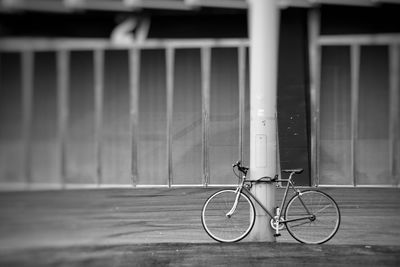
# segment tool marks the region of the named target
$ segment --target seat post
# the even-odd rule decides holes
[[[292,181],[292,177],[295,173],[295,171],[292,171],[290,174],[288,179],[290,180],[288,181]]]

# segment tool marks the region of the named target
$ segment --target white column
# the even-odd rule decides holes
[[[251,179],[257,179],[266,176],[274,177],[277,171],[276,153],[277,147],[277,138],[276,134],[277,118],[277,72],[279,29],[279,10],[276,0],[249,0],[250,57],[250,91],[251,118],[250,135],[250,173]],[[249,241],[267,241],[271,242],[275,241],[274,233],[269,224],[270,218],[256,203],[257,209],[257,213],[255,225],[249,237]],[[270,184],[260,183],[252,187],[252,192],[272,214],[275,206],[275,184]]]
[[[318,39],[320,35],[320,12],[319,8],[310,8],[308,11],[308,39],[309,67],[310,91],[311,115],[310,119],[311,125],[311,181],[312,185],[317,186],[319,183],[319,146],[318,142],[320,133],[319,128],[320,83],[321,67],[321,48],[318,43]]]

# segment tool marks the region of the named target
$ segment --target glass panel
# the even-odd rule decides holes
[[[202,184],[202,101],[200,49],[181,49],[176,51],[175,60],[175,74],[173,124],[172,136],[173,142],[172,148],[173,150],[173,184]]]
[[[21,56],[16,53],[1,53],[0,56],[0,138],[0,182],[24,182],[23,165],[22,160],[23,146],[21,137],[22,107],[22,93],[21,64]]]
[[[103,113],[103,125],[102,140],[103,144],[102,157],[102,167],[103,172],[102,183],[115,184],[131,184],[130,171],[131,148],[129,108],[129,84],[128,51],[106,51],[105,56],[105,67]]]
[[[210,104],[210,151],[210,183],[215,184],[236,183],[232,171],[232,164],[240,158],[239,153],[239,102],[238,79],[238,57],[237,49],[233,48],[218,48],[212,50],[211,81]]]
[[[356,152],[356,183],[361,185],[376,184],[393,184],[390,173],[389,148],[389,108],[388,59],[388,48],[385,46],[369,46],[361,49],[360,77],[359,100],[358,134]]]
[[[96,157],[94,154],[94,83],[93,53],[89,51],[85,52],[71,52],[70,59],[70,75],[69,98],[69,109],[70,113],[69,117],[68,128],[67,161],[67,174],[66,181],[69,183],[96,183],[95,172],[95,165]]]
[[[320,97],[320,142],[319,146],[320,166],[320,184],[325,185],[332,184],[339,185],[352,184],[351,155],[351,98],[350,63],[350,51],[349,47],[323,47],[322,52],[321,86]]]
[[[33,100],[32,142],[32,181],[40,183],[59,183],[59,173],[60,167],[57,133],[57,101],[57,79],[56,56],[54,52],[41,52],[35,54],[34,73]]]
[[[167,161],[167,149],[166,151],[167,137],[166,96],[166,77],[165,54],[164,50],[143,50],[141,54],[141,67],[140,82],[139,105],[139,129],[138,152],[138,162],[139,184],[168,184]]]

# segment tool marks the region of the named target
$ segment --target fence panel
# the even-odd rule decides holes
[[[58,150],[57,127],[57,81],[56,54],[53,52],[35,52],[33,94],[32,133],[31,131],[32,145],[31,159],[32,167],[32,182],[40,184],[44,183],[49,184],[60,184],[60,164]]]
[[[139,104],[139,127],[138,150],[138,162],[139,184],[154,185],[168,185],[167,155],[167,144],[166,87],[166,73],[165,50],[143,50],[141,54],[141,68],[140,81]]]
[[[200,49],[178,49],[176,52],[174,99],[173,116],[173,131],[172,135],[173,143],[172,147],[173,163],[173,184],[200,184],[202,180],[202,110]]]
[[[239,159],[239,99],[238,76],[238,54],[237,49],[231,48],[213,48],[212,52],[211,77],[210,110],[210,180],[211,184],[223,184],[236,182],[233,178],[231,168],[232,164]]]
[[[96,183],[95,173],[96,160],[94,146],[94,80],[93,53],[90,51],[76,51],[71,53],[70,63],[69,104],[68,139],[66,149],[67,156],[66,165],[67,169],[66,176],[66,182],[74,184],[92,184]]]
[[[23,168],[23,155],[22,126],[23,117],[22,116],[22,89],[21,56],[19,53],[0,53],[0,182],[13,183],[25,183],[25,174]]]

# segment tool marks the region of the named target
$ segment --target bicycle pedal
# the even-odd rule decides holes
[[[281,234],[274,234],[274,237],[278,237],[282,235]]]

